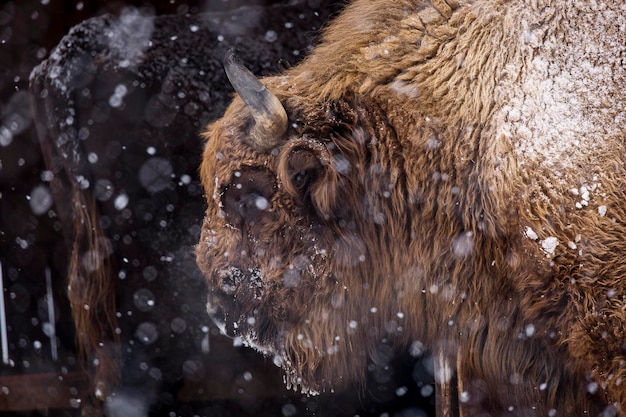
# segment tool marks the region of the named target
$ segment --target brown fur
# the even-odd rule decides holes
[[[68,297],[70,301],[81,362],[87,369],[90,379],[88,408],[95,404],[94,398],[100,401],[104,400],[119,380],[120,375],[119,362],[119,335],[113,330],[118,328],[116,316],[115,281],[111,279],[114,270],[112,246],[98,222],[98,209],[94,196],[81,190],[75,183],[72,192],[72,198],[74,221],[73,229],[74,235],[68,271]],[[89,415],[92,410],[84,410],[83,415]]]
[[[209,205],[197,251],[198,263],[212,288],[208,301],[213,313],[225,320],[225,330],[283,363],[289,385],[307,390],[326,389],[342,380],[362,378],[367,355],[373,355],[380,338],[394,339],[399,347],[415,341],[459,357],[460,378],[469,399],[461,405],[470,415],[502,413],[548,415],[624,414],[626,407],[626,283],[623,256],[626,252],[624,109],[621,98],[626,85],[623,38],[612,5],[561,4],[515,1],[479,1],[463,5],[451,1],[357,0],[328,28],[323,41],[304,62],[283,75],[263,80],[283,103],[291,123],[283,143],[271,152],[258,152],[246,137],[251,123],[248,110],[237,98],[221,120],[209,126],[201,173]],[[259,195],[269,202],[266,210],[250,203]]]

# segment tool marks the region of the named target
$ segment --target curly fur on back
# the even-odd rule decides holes
[[[198,263],[210,283],[209,308],[226,330],[283,364],[290,385],[313,391],[327,388],[342,380],[362,378],[367,355],[374,355],[380,339],[393,339],[401,347],[418,340],[455,360],[463,397],[460,406],[469,415],[511,413],[518,415],[622,415],[626,409],[626,281],[624,277],[626,180],[624,155],[625,107],[621,98],[626,82],[623,6],[610,3],[495,1],[456,2],[452,1],[357,0],[327,29],[323,41],[303,63],[284,74],[263,81],[282,102],[291,122],[282,144],[269,152],[260,152],[248,138],[251,116],[240,100],[236,98],[222,119],[208,127],[201,173],[209,205],[197,251]]]

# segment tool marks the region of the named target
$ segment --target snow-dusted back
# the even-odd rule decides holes
[[[626,69],[623,64],[624,46],[620,39],[626,38],[626,4],[617,9],[601,2],[590,2],[571,7],[588,9],[583,13],[572,12],[568,23],[577,26],[578,30],[569,31],[565,39],[560,33],[548,32],[542,21],[557,18],[558,6],[548,6],[540,16],[531,13],[509,17],[519,20],[522,27],[519,42],[521,46],[517,52],[524,65],[507,67],[502,75],[500,93],[505,104],[497,117],[501,120],[498,132],[507,138],[516,137],[512,145],[518,157],[519,164],[530,169],[539,166],[544,169],[550,181],[575,189],[580,187],[593,188],[596,193],[601,191],[601,185],[594,179],[601,167],[589,166],[589,154],[605,155],[615,148],[615,138],[626,129],[626,115],[621,106],[615,106],[622,94],[614,88],[626,81]],[[577,178],[568,177],[568,172],[576,171]],[[583,191],[583,201],[588,201],[589,193],[585,199]]]

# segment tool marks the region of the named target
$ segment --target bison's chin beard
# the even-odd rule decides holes
[[[367,365],[367,358],[366,347],[359,344],[349,336],[345,337],[345,331],[341,333],[332,331],[333,327],[331,323],[323,322],[316,326],[308,326],[302,328],[292,329],[283,333],[280,343],[274,347],[274,363],[282,368],[285,373],[284,380],[287,388],[310,395],[342,388],[348,381],[356,382],[364,379]]]
[[[349,337],[335,335],[343,334],[330,330],[334,327],[326,321],[319,326],[308,325],[304,327],[267,331],[268,323],[258,322],[252,326],[246,321],[230,322],[213,318],[221,333],[237,340],[244,346],[251,348],[271,359],[273,363],[284,371],[284,382],[287,388],[308,395],[315,395],[340,388],[350,381],[363,380],[367,363],[366,346],[361,350],[356,349],[359,345]]]
[[[272,360],[274,364],[282,369],[284,373],[284,383],[288,389],[301,392],[306,395],[318,395],[322,392],[331,391],[342,387],[346,382],[358,380],[364,377],[364,371],[367,365],[365,351],[356,352],[349,351],[346,345],[337,340],[323,348],[318,347],[301,332],[284,332],[273,340],[269,341],[259,337],[259,331],[252,327],[247,327],[243,324],[236,325],[240,330],[238,335],[234,337],[247,347],[252,348]],[[222,324],[218,326],[223,333],[231,337]]]

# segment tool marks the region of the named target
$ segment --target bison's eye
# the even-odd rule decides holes
[[[322,169],[321,164],[314,154],[308,151],[299,150],[292,153],[291,158],[289,161],[287,171],[289,184],[287,184],[292,191],[301,196],[305,200],[309,199],[310,186],[319,176]]]
[[[239,172],[235,173],[229,184],[224,188],[223,195],[223,203],[225,212],[228,219],[232,224],[239,225],[243,222],[250,224],[256,223],[269,208],[270,204],[270,200],[275,191],[273,176],[268,172],[253,170],[255,171]]]
[[[292,174],[292,180],[294,188],[298,190],[302,194],[306,194],[312,179],[317,175],[315,171],[309,170],[303,170]]]
[[[324,144],[313,140],[304,139],[282,153],[278,171],[278,175],[286,191],[294,197],[302,209],[310,212],[325,220],[341,217],[345,211],[341,206],[345,204],[346,200],[342,198],[342,185],[341,174],[332,163],[332,156]]]

